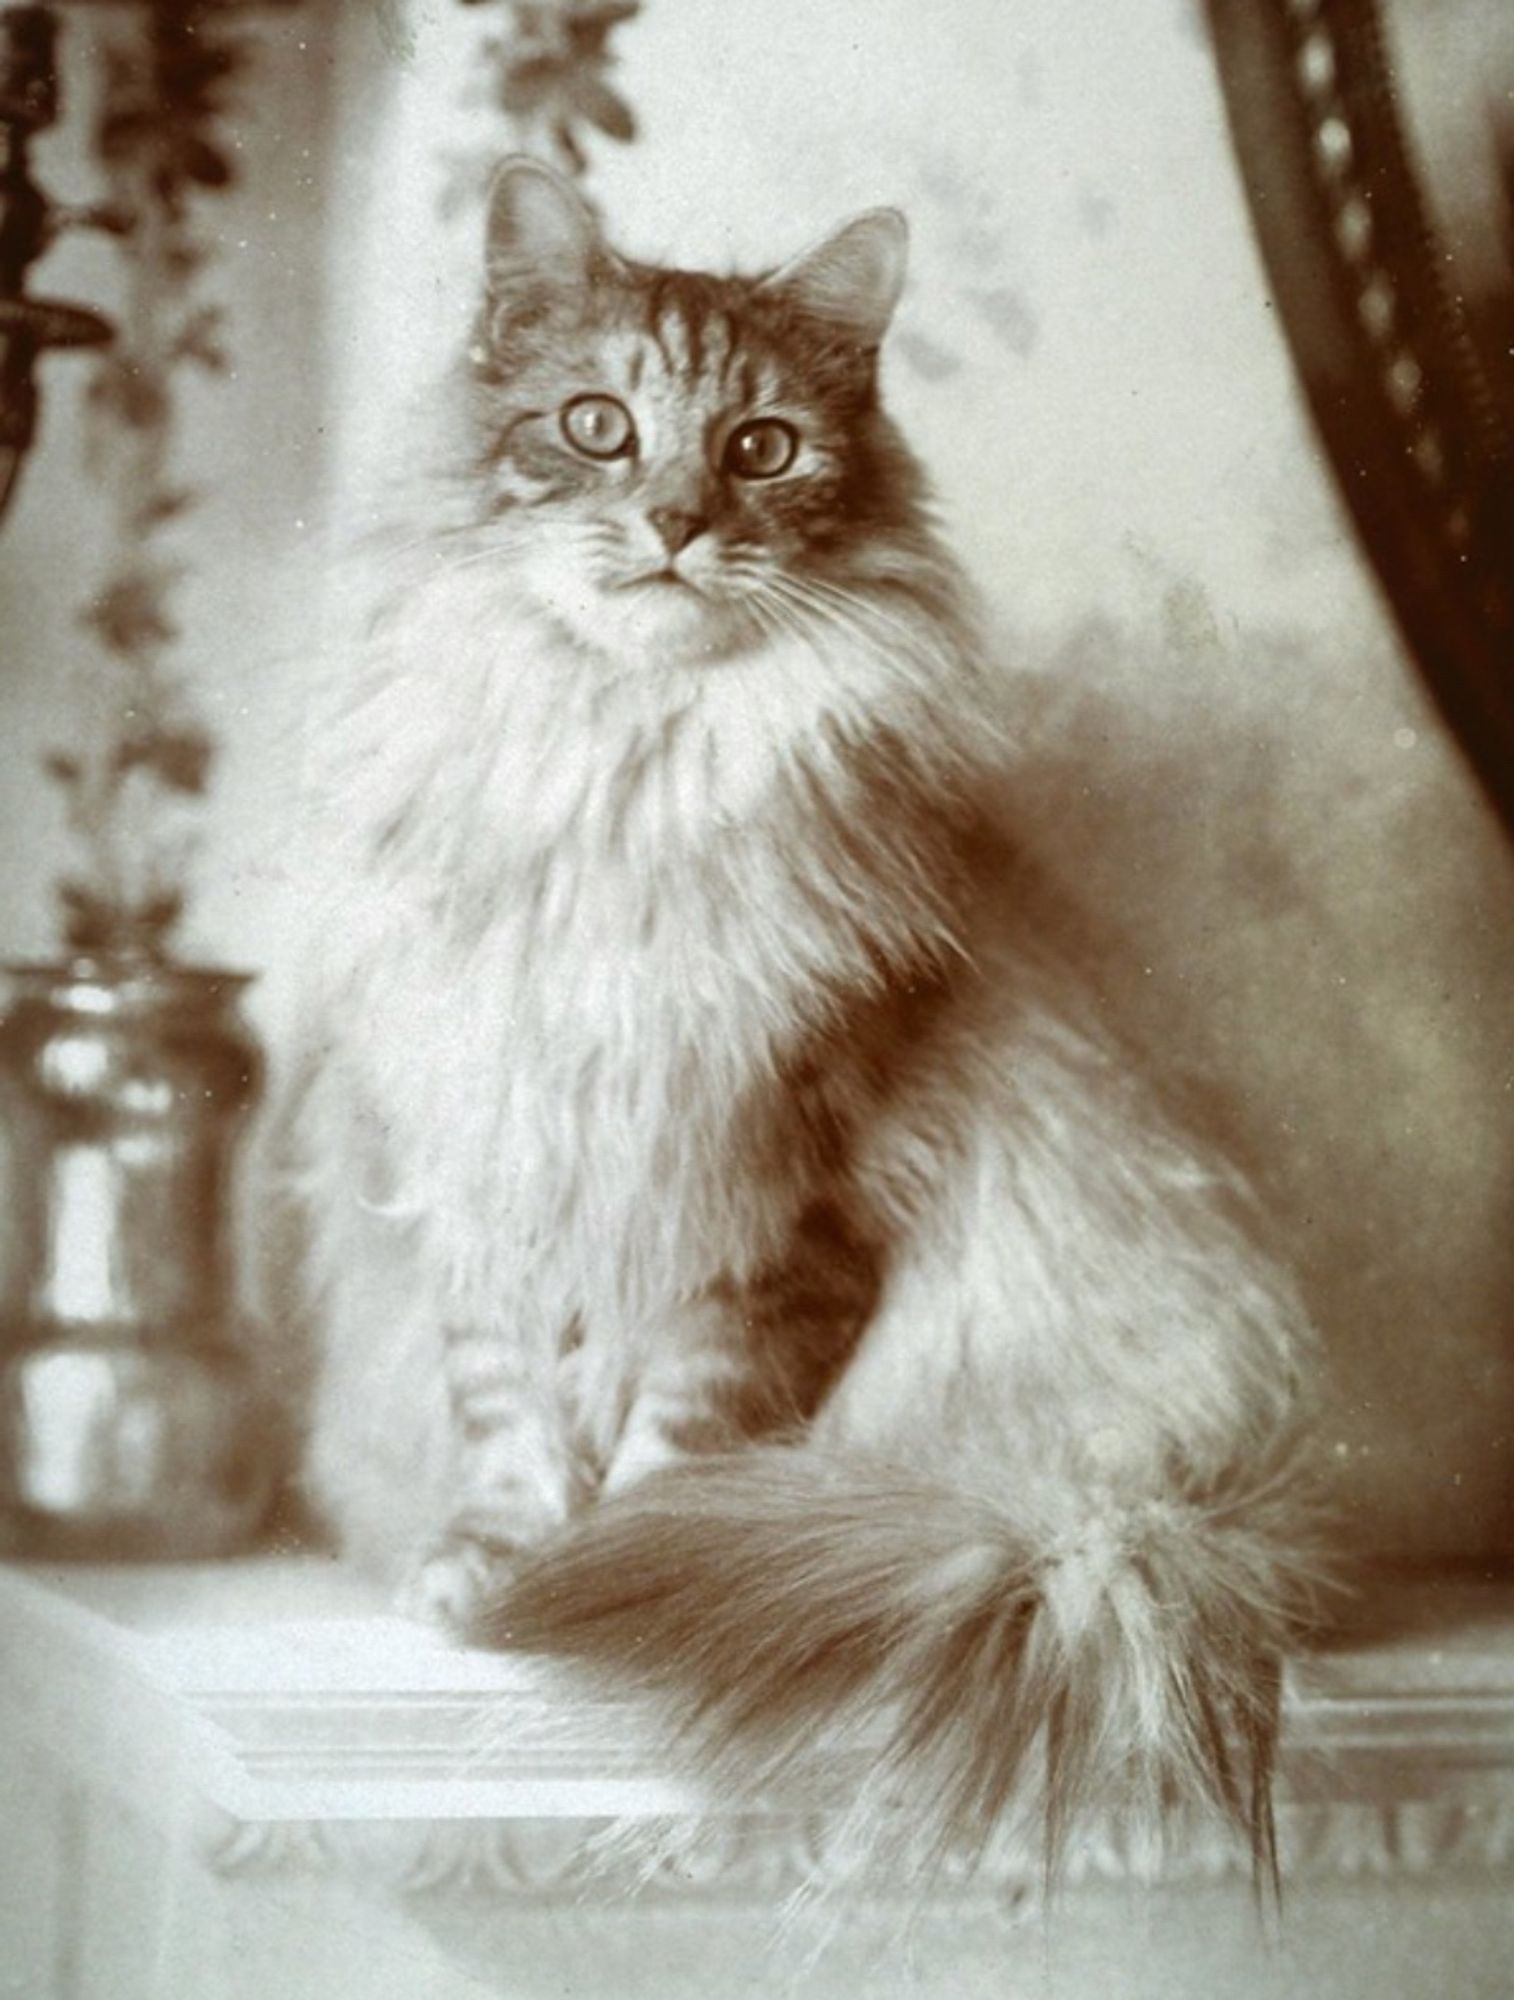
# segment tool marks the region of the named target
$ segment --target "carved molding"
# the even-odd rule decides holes
[[[864,1900],[897,1900],[901,1880],[859,1868],[835,1819],[819,1814],[710,1821],[678,1829],[660,1842],[596,1821],[241,1822],[216,1812],[204,1820],[199,1847],[206,1864],[224,1880],[253,1880],[314,1874],[335,1875],[375,1895],[537,1905],[555,1900],[623,1909],[629,1896],[641,1903],[729,1902],[771,1904],[802,1892]],[[1285,1805],[1278,1816],[1282,1871],[1286,1882],[1502,1873],[1514,1868],[1514,1804],[1415,1803],[1391,1805]],[[1247,1866],[1233,1845],[1218,1834],[1198,1839],[1158,1863],[1113,1832],[1084,1842],[1070,1858],[1068,1886],[1132,1881],[1174,1885],[1242,1878]],[[960,1901],[1020,1911],[1039,1897],[1039,1869],[1023,1852],[994,1852],[974,1874],[947,1870],[932,1887],[932,1901]]]

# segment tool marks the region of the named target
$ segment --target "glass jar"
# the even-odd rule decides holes
[[[245,976],[148,960],[86,960],[8,968],[0,1027],[0,1549],[42,1557],[209,1557],[244,1545],[265,1513],[279,1472],[276,1431],[240,1328],[230,1265],[229,1167],[234,1140],[261,1087],[261,1055],[237,1008]]]

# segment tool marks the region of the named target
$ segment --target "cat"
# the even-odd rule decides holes
[[[879,402],[878,355],[905,280],[906,225],[894,210],[866,212],[781,269],[749,279],[650,267],[620,256],[571,182],[524,157],[503,164],[488,203],[484,294],[468,349],[428,410],[435,459],[379,553],[380,590],[340,668],[312,759],[329,883],[309,964],[309,1051],[286,1127],[319,1354],[308,1414],[307,1489],[346,1547],[396,1578],[402,1604],[478,1643],[556,1653],[677,1718],[671,1754],[749,1794],[792,1776],[824,1728],[874,1744],[858,1821],[903,1826],[927,1852],[977,1852],[1007,1814],[1036,1822],[1051,1869],[1090,1811],[1158,1822],[1186,1800],[1226,1814],[1269,1867],[1279,1671],[1308,1588],[1295,1466],[1314,1336],[1292,1281],[1266,1254],[1241,1177],[1164,1106],[1034,923],[1026,875],[992,805],[1013,774],[969,588],[935,527],[922,473]]]

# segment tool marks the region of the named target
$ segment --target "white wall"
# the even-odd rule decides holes
[[[1514,1007],[1514,881],[1488,818],[1420,696],[1339,512],[1300,407],[1249,231],[1198,9],[1187,0],[1033,0],[653,0],[619,36],[622,82],[644,129],[633,148],[596,147],[594,188],[629,250],[692,262],[775,262],[854,207],[891,200],[912,215],[915,271],[888,367],[892,401],[931,467],[955,536],[990,597],[1024,758],[1011,778],[1031,842],[1098,928],[1093,968],[1134,1033],[1203,1074],[1261,1173],[1332,1339],[1334,1407],[1321,1447],[1363,1537],[1388,1547],[1507,1546],[1514,1517]],[[488,115],[457,112],[467,49],[487,10],[416,0],[406,15],[351,0],[338,25],[320,5],[272,23],[243,196],[224,213],[239,376],[207,396],[196,452],[209,460],[218,495],[196,529],[193,649],[228,746],[194,932],[201,947],[278,973],[293,686],[314,624],[313,544],[324,478],[339,492],[468,305],[474,219],[437,220],[438,158],[497,143]],[[0,942],[10,952],[46,949],[51,808],[28,758],[56,730],[92,502],[74,459],[68,361],[55,362],[47,439],[0,549],[7,744],[0,801],[13,852],[0,881]],[[106,251],[69,251],[91,292]]]

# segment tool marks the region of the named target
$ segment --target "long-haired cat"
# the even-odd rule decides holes
[[[292,1122],[321,1355],[310,1420],[309,1486],[347,1545],[402,1577],[405,1602],[486,1643],[558,1653],[660,1700],[699,1769],[751,1793],[785,1778],[827,1729],[876,1746],[862,1817],[909,1827],[930,1851],[978,1847],[1005,1813],[1037,1814],[1051,1859],[1087,1809],[1159,1817],[1186,1799],[1228,1814],[1267,1862],[1279,1660],[1300,1596],[1288,1468],[1308,1326],[1290,1283],[1256,1248],[1243,1187],[1164,1111],[1033,929],[985,798],[1007,781],[966,587],[932,527],[920,473],[878,402],[877,355],[904,278],[905,226],[891,210],[866,213],[776,273],[741,279],[646,267],[617,255],[572,187],[536,163],[512,161],[491,195],[485,296],[471,345],[433,411],[443,461],[384,547],[382,585],[316,752],[334,897],[313,962],[311,1056]]]

